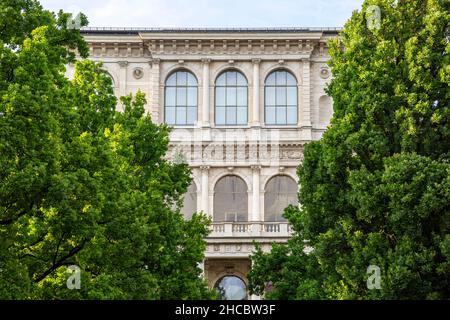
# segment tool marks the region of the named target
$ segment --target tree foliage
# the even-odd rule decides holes
[[[253,268],[250,273],[251,289],[258,294],[263,294],[267,283],[272,282],[274,289],[266,293],[267,299],[450,299],[450,103],[449,24],[450,1],[446,0],[366,0],[361,11],[355,11],[337,40],[332,41],[330,50],[333,78],[327,90],[334,103],[334,116],[322,139],[306,145],[304,160],[298,169],[300,184],[299,200],[302,208],[288,208],[285,213],[296,232],[287,246],[275,246],[268,255],[258,250],[253,257]],[[371,264],[380,267],[381,289],[369,290],[367,269]],[[368,28],[369,8],[373,4],[381,9],[381,28]],[[304,252],[305,244],[314,250],[308,254]]]
[[[191,179],[187,164],[174,164],[165,159],[169,140],[169,127],[152,123],[144,108],[146,101],[143,93],[122,97],[123,113],[116,111],[117,100],[114,94],[111,80],[100,65],[87,60],[75,61],[75,52],[85,59],[88,48],[79,32],[66,27],[70,15],[60,12],[57,16],[45,10],[35,0],[7,0],[0,3],[0,280],[0,299],[199,299],[211,297],[198,266],[203,257],[209,221],[203,214],[196,214],[187,222],[178,210]],[[66,285],[69,275],[66,268],[76,264],[81,270],[81,289],[69,290]],[[65,78],[65,66],[75,62],[76,70],[73,80]],[[87,18],[82,15],[82,24],[87,25]]]

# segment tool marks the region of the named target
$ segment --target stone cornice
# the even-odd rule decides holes
[[[291,59],[308,58],[313,54],[320,56],[326,56],[328,50],[327,40],[331,37],[320,32],[314,32],[298,33],[289,32],[285,33],[191,33],[167,33],[140,33],[139,36],[118,34],[116,38],[110,34],[85,34],[85,38],[90,48],[92,57],[139,57],[158,56],[167,60],[173,59],[178,60],[181,55],[185,59],[196,60],[209,57],[224,57],[229,60],[239,60],[243,57],[252,60],[252,56],[263,57],[267,59],[277,56],[287,60]]]

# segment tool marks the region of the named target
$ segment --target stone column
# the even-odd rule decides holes
[[[299,127],[311,127],[311,87],[311,76],[310,59],[303,59],[302,62],[302,103],[301,114],[299,118]]]
[[[202,172],[201,179],[201,209],[205,214],[209,214],[209,166],[200,166],[201,172]]]
[[[157,123],[164,123],[163,111],[159,109],[163,107],[163,99],[160,99],[160,58],[155,58],[150,61],[151,68],[150,75],[150,87],[149,89],[150,95],[148,98],[151,109],[152,120]]]
[[[260,125],[260,70],[260,64],[261,60],[259,59],[252,59],[253,65],[253,98],[252,113],[252,117],[251,122],[253,127],[259,127]]]
[[[124,96],[126,95],[127,77],[127,71],[128,61],[119,61],[118,63],[120,67],[119,76],[119,93],[118,95],[119,97]],[[122,110],[124,110],[123,106],[121,106]]]
[[[252,167],[251,165],[253,176],[252,180],[253,184],[252,205],[252,212],[253,210],[251,217],[251,221],[260,221],[260,172],[261,166],[257,165],[253,165]]]
[[[203,77],[202,82],[203,80],[202,102],[202,121],[201,126],[204,127],[208,127],[210,126],[209,122],[210,106],[210,97],[209,93],[210,81],[210,67],[209,69],[211,59],[202,59],[203,67]]]

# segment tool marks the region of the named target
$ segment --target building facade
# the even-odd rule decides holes
[[[246,293],[247,279],[246,275],[250,268],[250,255],[255,241],[268,251],[272,242],[286,242],[292,231],[282,215],[283,209],[290,204],[297,205],[298,178],[295,171],[303,157],[304,144],[321,138],[332,115],[332,102],[323,89],[332,77],[327,63],[328,58],[328,40],[338,35],[338,30],[334,29],[125,29],[90,28],[81,30],[90,48],[90,59],[102,62],[113,81],[117,97],[141,91],[146,94],[148,102],[146,109],[156,123],[167,123],[173,127],[168,157],[173,161],[187,160],[193,172],[193,182],[185,196],[182,212],[188,218],[193,212],[202,211],[213,218],[212,232],[207,239],[207,248],[202,268],[210,286],[223,290],[228,298],[249,298]],[[74,67],[69,65],[68,74],[73,74]]]

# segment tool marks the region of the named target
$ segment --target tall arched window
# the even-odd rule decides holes
[[[227,71],[220,74],[217,78],[215,84],[215,125],[246,125],[247,123],[248,90],[246,78],[239,72],[235,71]]]
[[[197,104],[198,84],[194,75],[187,71],[178,71],[171,74],[167,79],[165,83],[165,122],[170,125],[177,125],[182,126],[191,125],[195,125],[197,118]]]
[[[289,72],[282,70],[278,70],[269,74],[265,82],[265,124],[270,125],[293,125],[297,124],[297,82],[294,76]]]
[[[285,208],[292,204],[297,205],[298,204],[297,189],[298,189],[297,184],[293,179],[287,176],[276,176],[271,178],[266,185],[265,192],[264,207],[264,211],[265,221],[272,222],[282,222],[287,220],[282,216]]]
[[[183,206],[181,210],[181,212],[186,219],[190,219],[192,216],[197,210],[197,189],[196,185],[193,181],[192,183],[184,196]]]
[[[248,203],[247,186],[244,180],[237,176],[233,175],[229,175],[221,178],[216,184],[214,190],[214,222],[233,221],[248,221]]]

